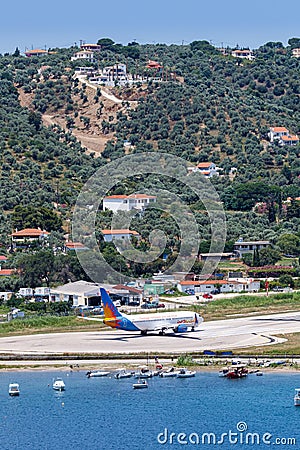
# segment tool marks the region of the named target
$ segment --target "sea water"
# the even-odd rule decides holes
[[[0,450],[18,449],[43,450],[70,449],[99,450],[134,450],[191,448],[212,449],[300,449],[300,408],[293,405],[294,388],[300,388],[300,374],[265,374],[261,378],[251,374],[245,379],[230,380],[218,377],[217,373],[197,373],[194,378],[184,379],[154,377],[148,381],[149,389],[133,390],[134,379],[115,380],[113,376],[87,379],[84,371],[74,372],[4,372],[0,374]],[[66,385],[65,393],[52,390],[52,379],[57,376],[62,377]],[[20,397],[8,397],[8,386],[10,382],[20,383]]]

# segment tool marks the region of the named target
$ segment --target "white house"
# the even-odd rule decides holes
[[[288,136],[289,134],[289,130],[284,127],[271,127],[269,132],[268,135],[270,139],[270,142],[273,143],[275,139],[276,140],[280,140],[283,136]]]
[[[131,195],[115,195],[104,197],[103,202],[103,210],[110,210],[114,212],[121,211],[129,211],[134,209],[139,210],[143,210],[151,204],[156,202],[156,196],[151,196],[143,194],[133,194]]]
[[[78,52],[73,56],[71,57],[71,61],[80,60],[78,59],[86,60],[90,62],[93,62],[94,60],[94,52],[90,51],[82,50]]]
[[[99,52],[101,49],[101,45],[95,44],[82,43],[80,47],[82,51],[84,51]]]
[[[194,172],[199,172],[206,177],[219,176],[219,173],[215,164],[211,162],[202,162],[197,165],[198,166],[188,167],[188,171],[189,173]]]
[[[257,292],[260,288],[260,282],[255,280],[249,279],[241,279],[237,280],[216,280],[194,281],[189,280],[185,281],[180,281],[177,286],[177,287],[180,292],[184,292],[192,290],[197,294],[210,293],[217,290],[221,293],[227,293],[234,292],[232,293],[247,292]]]
[[[234,243],[234,252],[238,257],[242,257],[244,253],[245,254],[248,253],[253,253],[255,249],[256,250],[260,250],[267,247],[271,245],[270,241],[244,241],[241,239]]]
[[[101,231],[105,242],[111,242],[114,240],[129,240],[134,236],[138,238],[141,236],[134,230],[125,229],[113,230],[105,229]]]
[[[241,49],[237,49],[232,51],[231,55],[236,58],[251,60],[255,59],[255,57],[252,51],[248,49],[240,50]]]
[[[280,140],[279,141],[280,144],[283,145],[293,146],[298,144],[299,142],[299,137],[296,135],[291,135],[285,136],[286,135],[282,136]]]
[[[296,48],[292,49],[292,56],[298,58],[300,57],[300,48]]]

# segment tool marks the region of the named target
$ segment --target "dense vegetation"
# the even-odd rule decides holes
[[[299,133],[300,113],[300,83],[299,78],[300,60],[291,56],[292,47],[300,46],[299,39],[290,39],[288,47],[276,42],[270,42],[257,49],[253,61],[238,60],[229,55],[225,56],[205,41],[195,41],[188,45],[140,45],[134,42],[124,47],[107,38],[98,40],[103,47],[97,58],[99,68],[119,62],[127,64],[128,71],[134,74],[154,75],[145,65],[149,59],[157,61],[164,67],[156,75],[161,76],[161,82],[149,81],[144,85],[120,87],[116,81],[114,92],[125,101],[132,99],[138,102],[135,108],[126,108],[104,121],[100,87],[91,100],[85,86],[73,78],[76,63],[69,60],[77,48],[57,49],[45,56],[25,58],[17,51],[12,55],[0,56],[0,152],[2,161],[0,176],[1,241],[3,253],[9,248],[9,235],[14,228],[41,227],[54,232],[56,248],[62,247],[62,232],[66,230],[78,193],[83,184],[97,169],[108,162],[125,154],[124,140],[132,142],[131,152],[156,151],[166,152],[183,157],[192,163],[212,161],[222,168],[222,176],[212,179],[227,212],[227,251],[232,250],[232,243],[240,236],[251,239],[270,239],[280,252],[300,255],[299,227],[300,205],[294,198],[300,197],[300,145],[289,147],[269,143],[267,135],[270,126],[285,126],[293,134]],[[180,234],[174,220],[167,215],[151,210],[142,217],[136,217],[132,225],[144,238],[137,246],[147,249],[149,245],[147,238],[150,231],[158,226],[166,232],[169,263],[176,255],[180,245]],[[71,132],[78,116],[85,129],[89,130],[90,120],[85,114],[85,108],[91,102],[98,105],[96,118],[101,135],[113,134],[113,139],[108,140],[100,158],[86,151]],[[209,219],[201,204],[183,188],[166,179],[166,189],[178,191],[191,207],[197,220],[202,241],[199,251],[208,251],[210,236]],[[161,257],[146,269],[137,264],[129,268],[113,246],[101,243],[102,249],[115,268],[122,266],[122,273],[136,275],[149,274],[165,267],[166,263]],[[64,281],[82,275],[74,262],[51,254],[48,273],[55,269],[58,274],[57,281]],[[129,193],[150,185],[161,186],[161,181],[152,176],[118,185],[112,193]],[[52,125],[47,127],[43,125],[42,114],[55,113],[64,118],[66,126]],[[109,226],[110,215],[102,212],[98,219],[97,230]],[[10,264],[24,269],[24,259],[12,255]],[[20,93],[27,95],[28,106],[21,106]],[[261,256],[269,264],[273,264],[274,254]],[[41,274],[37,280],[22,280],[35,284],[48,278]],[[259,201],[263,205],[261,211],[253,208]],[[285,204],[286,197],[292,197],[291,203]]]

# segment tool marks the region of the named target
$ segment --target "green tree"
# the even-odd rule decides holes
[[[286,233],[282,235],[281,235],[277,241],[277,244],[282,252],[285,254],[289,254],[297,256],[300,255],[300,238],[296,235],[292,233]]]
[[[271,265],[275,264],[280,258],[281,254],[280,253],[277,249],[275,249],[270,246],[267,247],[260,250],[259,249],[259,254],[260,266],[264,266]]]

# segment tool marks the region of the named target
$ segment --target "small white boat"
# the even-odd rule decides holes
[[[226,377],[229,371],[229,369],[227,368],[222,368],[224,369],[220,370],[218,374],[219,374],[219,377]]]
[[[169,377],[176,377],[178,373],[179,372],[175,370],[174,367],[172,367],[160,373],[159,376],[164,378]]]
[[[133,376],[133,373],[129,371],[124,370],[120,370],[120,371],[116,373],[114,377],[117,379],[120,379],[129,378]]]
[[[86,375],[88,378],[93,377],[103,377],[108,375],[111,373],[108,371],[88,371],[86,374]]]
[[[17,383],[10,383],[9,386],[9,395],[12,396],[19,396],[20,392],[19,388],[19,384]]]
[[[147,379],[153,377],[153,372],[148,369],[141,369],[140,371],[135,373],[135,378],[143,379]]]
[[[294,404],[296,406],[300,406],[300,388],[297,388],[296,390],[295,388]]]
[[[60,391],[64,391],[65,389],[65,385],[64,381],[60,378],[56,378],[53,382],[52,386],[54,390]]]
[[[179,370],[177,374],[177,378],[187,378],[194,377],[196,373],[196,371],[191,371],[184,368],[183,368]]]
[[[133,389],[141,389],[148,388],[148,384],[146,380],[144,378],[143,380],[139,380],[138,382],[133,384]]]

